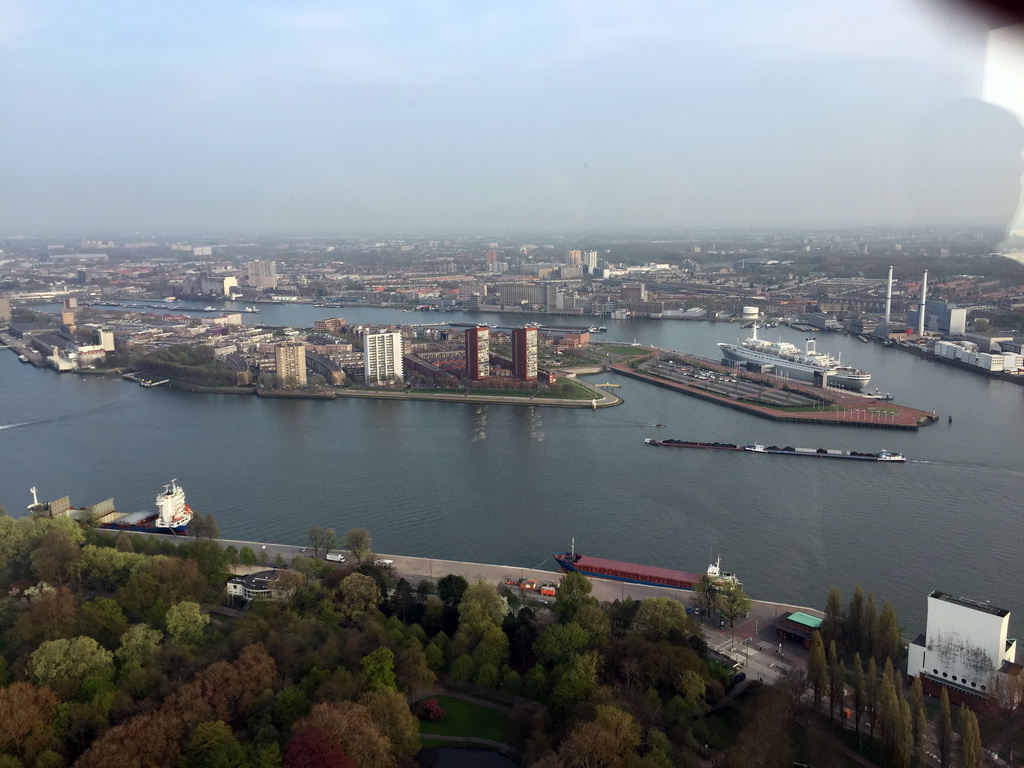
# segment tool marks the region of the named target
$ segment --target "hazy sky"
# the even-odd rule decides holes
[[[905,224],[1005,218],[1016,209],[1024,131],[1010,115],[960,98],[981,95],[984,35],[970,19],[932,13],[924,0],[537,1],[365,2],[64,2],[0,0],[0,235],[131,231],[347,233],[551,228]]]

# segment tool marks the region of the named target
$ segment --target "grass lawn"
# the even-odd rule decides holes
[[[450,736],[464,736],[490,739],[504,743],[508,737],[508,717],[505,713],[456,698],[440,695],[435,698],[447,715],[441,720],[436,722],[420,719],[420,733]],[[436,742],[429,741],[424,743],[435,747]]]
[[[607,353],[621,357],[638,357],[651,354],[651,350],[643,347],[635,347],[631,345],[613,344],[592,344],[591,346],[594,351],[601,353]]]

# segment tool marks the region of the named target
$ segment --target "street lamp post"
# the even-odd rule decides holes
[[[262,547],[262,558],[264,566],[268,565],[267,554],[267,546],[265,543]]]

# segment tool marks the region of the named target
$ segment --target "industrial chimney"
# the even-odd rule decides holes
[[[926,309],[927,283],[927,269],[923,273],[921,293],[921,298],[919,308],[919,317],[918,338],[923,337],[925,329]]]
[[[889,265],[885,309],[885,330],[888,338],[889,329],[891,317],[892,286],[893,276],[893,265]]]

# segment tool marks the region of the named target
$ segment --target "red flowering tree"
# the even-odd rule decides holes
[[[357,768],[356,764],[340,744],[319,728],[307,727],[296,732],[288,743],[283,760],[283,768],[323,768],[329,766],[340,768]]]
[[[431,697],[420,701],[416,708],[416,716],[422,719],[428,719],[432,721],[438,721],[444,718],[446,713],[435,698]]]

